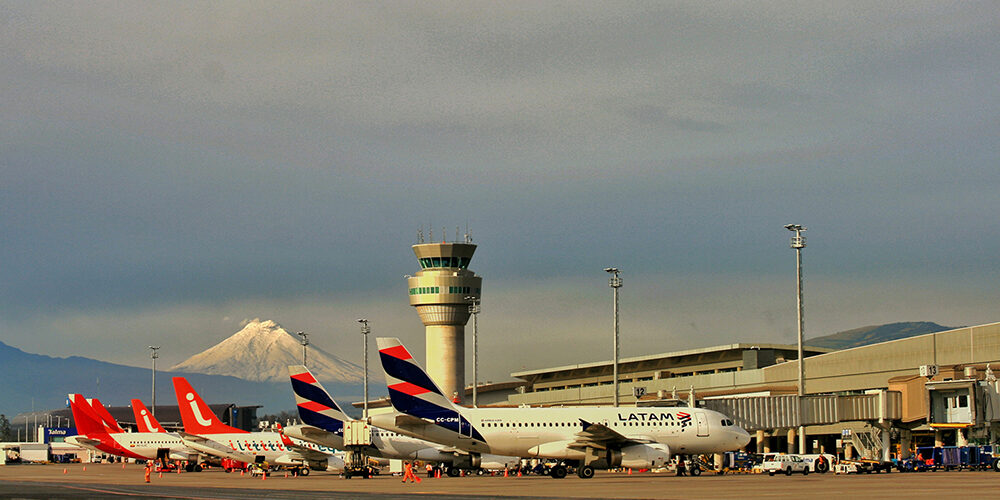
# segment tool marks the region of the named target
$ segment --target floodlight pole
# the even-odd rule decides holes
[[[613,308],[614,320],[614,336],[613,359],[613,407],[619,407],[619,376],[618,374],[619,366],[619,290],[622,286],[622,280],[620,277],[620,270],[617,268],[610,267],[603,270],[613,275],[609,281],[609,286],[613,288],[614,304]]]
[[[806,245],[806,239],[801,233],[807,229],[799,224],[789,224],[783,227],[796,234],[791,238],[790,245],[796,252],[797,296],[798,338],[798,388],[800,425],[798,430],[799,440],[798,453],[805,453],[806,442],[804,421],[805,417],[804,412],[805,381],[804,376],[804,352],[803,348],[804,326],[803,288],[802,265],[802,250]]]
[[[156,360],[158,357],[158,351],[160,348],[160,346],[147,346],[151,350],[152,368],[152,380],[151,413],[155,418],[156,398]]]
[[[363,419],[367,420],[368,416],[368,402],[369,398],[368,389],[368,338],[370,332],[369,321],[363,318],[356,321],[361,324],[361,330],[364,340],[364,391],[363,414]]]
[[[480,311],[480,299],[475,296],[466,296],[465,300],[469,301],[469,311],[473,318],[473,374],[472,397],[472,405],[474,408],[478,407],[477,395],[478,389],[478,345],[477,341],[478,329],[478,315]]]
[[[295,333],[301,338],[300,343],[303,349],[303,356],[302,354],[303,362],[304,367],[307,362],[307,347],[309,344],[308,338],[308,334],[302,331]]]

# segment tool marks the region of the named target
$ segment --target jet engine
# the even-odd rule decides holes
[[[652,444],[641,444],[628,446],[621,449],[621,459],[620,466],[634,468],[649,468],[662,467],[669,461],[671,454],[669,447],[666,444],[654,443]]]
[[[471,453],[467,454],[456,454],[454,459],[452,462],[452,467],[459,469],[478,469],[481,465],[481,456],[477,453]]]

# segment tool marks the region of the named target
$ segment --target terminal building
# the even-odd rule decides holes
[[[806,452],[830,452],[886,458],[896,454],[905,459],[914,446],[982,444],[1000,441],[1000,398],[994,369],[1000,369],[1000,322],[950,330],[843,350],[806,347],[804,364],[806,396],[800,401],[797,395],[798,366],[796,345],[741,343],[628,358],[619,361],[619,399],[623,405],[686,405],[690,402],[728,414],[754,437],[748,451],[796,451],[798,426],[805,425]],[[516,372],[511,375],[525,382],[524,389],[508,397],[509,405],[578,405],[611,404],[613,399],[612,361],[598,362]]]

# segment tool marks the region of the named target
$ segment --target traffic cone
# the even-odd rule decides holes
[[[67,469],[65,468],[64,467],[63,474],[67,474]]]
[[[416,477],[416,482],[421,484],[422,480],[419,476],[414,476]]]
[[[262,481],[267,479],[267,472],[265,469],[262,474]]]
[[[240,472],[241,477],[243,477],[245,473],[245,469],[241,469]]]
[[[504,472],[504,476],[502,477],[508,477],[508,469],[505,468]]]
[[[83,472],[86,472],[86,466],[83,466]]]
[[[632,475],[632,468],[629,468],[628,471],[628,475]]]
[[[522,475],[520,468],[519,470],[518,468],[517,477],[521,477]]]

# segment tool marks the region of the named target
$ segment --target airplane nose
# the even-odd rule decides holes
[[[741,444],[741,448],[746,446],[750,443],[751,438],[748,432],[741,428],[740,431],[740,435],[738,439]]]

